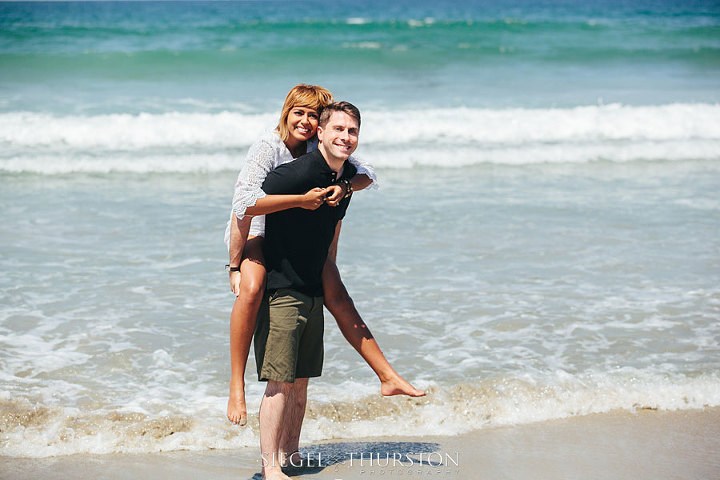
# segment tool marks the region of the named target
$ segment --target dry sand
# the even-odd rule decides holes
[[[556,479],[653,479],[720,479],[720,408],[675,412],[643,411],[636,413],[619,412],[586,416],[519,426],[492,428],[452,437],[403,437],[336,440],[308,445],[304,448],[316,462],[320,459],[322,467],[299,472],[294,478],[319,480],[390,479],[452,479],[475,480],[516,479],[531,480]],[[246,448],[239,450],[145,454],[79,455],[39,459],[21,459],[0,457],[0,479],[174,479],[260,479],[257,449]]]

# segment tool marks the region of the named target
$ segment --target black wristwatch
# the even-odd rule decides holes
[[[240,270],[240,266],[234,267],[232,267],[228,264],[226,264],[225,267],[226,271],[229,272],[239,272]]]

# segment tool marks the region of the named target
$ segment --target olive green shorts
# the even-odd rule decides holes
[[[259,381],[271,380],[292,383],[297,378],[317,377],[321,375],[323,362],[323,333],[324,329],[323,306],[323,297],[312,297],[291,289],[279,289],[273,292],[265,292],[258,314],[254,338],[254,347]]]

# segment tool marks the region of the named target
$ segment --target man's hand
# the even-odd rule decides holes
[[[330,194],[326,196],[326,202],[329,206],[333,206],[333,207],[337,206],[344,197],[345,193],[345,189],[340,185],[336,184],[332,185],[326,189]]]
[[[299,203],[300,208],[311,210],[315,210],[325,203],[326,196],[329,189],[325,188],[316,187],[303,195]]]
[[[237,296],[239,295],[240,289],[241,276],[241,272],[237,271],[230,271],[229,274],[229,279],[231,291]]]

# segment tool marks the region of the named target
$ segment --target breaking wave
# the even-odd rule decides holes
[[[451,168],[479,164],[581,163],[595,161],[629,162],[643,160],[677,161],[694,159],[720,160],[720,104],[673,104],[654,106],[611,105],[537,109],[518,108],[498,109],[460,108],[387,111],[369,111],[364,114],[359,154],[379,167],[407,168],[421,164]],[[83,116],[65,116],[28,112],[0,113],[0,171],[57,174],[80,172],[201,172],[239,169],[250,144],[265,130],[273,128],[277,114],[261,113],[252,114],[226,111],[217,113],[112,114]]]

